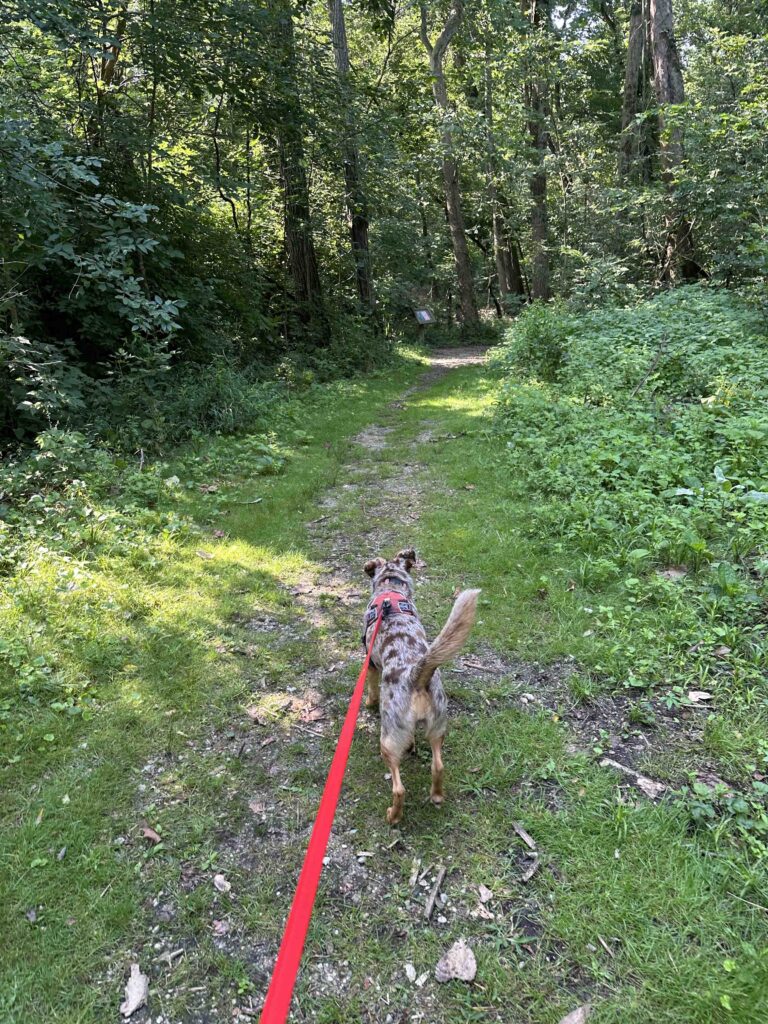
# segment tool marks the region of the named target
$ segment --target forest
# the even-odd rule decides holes
[[[418,612],[431,640],[461,589],[482,589],[468,647],[442,672],[449,703],[443,806],[430,804],[428,743],[404,759],[406,818],[391,829],[376,710],[360,710],[289,1019],[327,1024],[765,1024],[768,996],[768,5],[755,0],[0,0],[0,899],[2,1024],[206,1024],[259,1019],[320,796],[362,660],[361,626],[370,588],[363,564],[411,546]],[[457,946],[472,956],[472,975],[445,971]]]
[[[51,424],[87,427],[126,446],[150,448],[187,435],[197,427],[234,428],[259,409],[265,379],[294,386],[368,368],[385,358],[398,338],[415,335],[414,306],[433,307],[439,330],[477,339],[529,301],[559,296],[589,305],[610,299],[628,302],[684,281],[749,288],[766,270],[765,206],[768,67],[766,11],[760,0],[632,2],[393,4],[377,0],[325,4],[224,0],[97,3],[3,1],[0,247],[3,274],[0,313],[0,429],[6,442],[28,440]]]

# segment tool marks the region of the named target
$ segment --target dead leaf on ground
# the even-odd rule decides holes
[[[263,725],[267,724],[268,719],[260,709],[256,706],[250,706],[245,710],[248,716],[256,725]]]
[[[444,955],[435,967],[435,974],[437,981],[442,983],[452,980],[459,980],[469,982],[473,981],[477,972],[476,960],[473,952],[462,937]]]
[[[592,1011],[592,1007],[591,1004],[584,1004],[570,1013],[559,1022],[559,1024],[585,1024]]]
[[[229,921],[225,920],[213,920],[213,933],[217,936],[224,936],[229,933],[231,927]]]
[[[479,896],[480,902],[484,904],[490,901],[493,897],[493,893],[488,887],[481,883],[478,887]]]
[[[713,652],[714,655],[719,658],[725,658],[730,654],[732,649],[728,645],[721,644],[716,647]]]
[[[410,963],[406,963],[404,966],[405,973],[409,981],[412,983],[416,982],[417,973],[414,965]]]
[[[712,694],[706,691],[692,690],[688,692],[688,699],[691,703],[695,704],[711,700],[712,698]]]
[[[309,723],[319,721],[325,718],[325,713],[323,709],[319,707],[309,707],[302,710],[300,715],[300,719],[302,722]]]
[[[125,1000],[120,1006],[120,1013],[127,1018],[146,1003],[149,991],[149,977],[141,972],[139,964],[135,963],[131,965],[129,978],[125,988]]]
[[[657,572],[657,575],[662,578],[672,581],[676,581],[684,578],[688,574],[688,570],[685,566],[673,565]]]
[[[30,908],[25,914],[26,919],[32,924],[36,923],[37,919],[37,913],[34,908]]]
[[[143,825],[141,830],[143,838],[150,840],[154,844],[162,843],[162,838],[158,833],[158,832],[148,825]]]
[[[196,551],[196,555],[202,559],[207,560],[213,559],[214,555],[207,551],[201,549]]]
[[[231,883],[226,878],[223,874],[219,873],[214,876],[213,881],[214,886],[220,893],[227,893],[231,891],[232,887]]]
[[[217,539],[223,539],[226,535],[225,531],[219,529],[213,530],[213,537]]]
[[[464,490],[472,491],[476,489],[476,485],[470,484],[466,484],[462,486]]]
[[[199,489],[203,493],[216,493],[219,489],[218,484],[201,484]]]
[[[266,809],[266,804],[262,801],[255,800],[251,800],[248,805],[250,810],[255,814],[262,814]]]

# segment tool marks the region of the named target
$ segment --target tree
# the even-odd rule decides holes
[[[532,253],[531,291],[532,299],[548,300],[551,296],[550,271],[548,249],[548,213],[547,209],[548,187],[545,159],[549,144],[547,126],[549,82],[532,66],[536,58],[535,52],[531,51],[528,72],[524,87],[525,101],[528,117],[528,129],[533,150],[534,168],[529,180],[532,203],[531,212],[531,231]],[[542,0],[529,0],[528,12],[535,40],[542,25]]]
[[[478,322],[472,269],[469,256],[461,199],[458,164],[455,158],[449,120],[450,108],[443,65],[445,54],[460,25],[463,15],[463,0],[453,0],[450,14],[440,34],[433,45],[429,39],[426,8],[424,4],[420,5],[421,24],[420,37],[429,59],[434,99],[443,119],[442,143],[443,151],[441,163],[446,205],[446,213],[452,241],[462,319],[465,326],[472,326]]]
[[[279,11],[278,22],[282,42],[283,98],[283,114],[277,127],[280,176],[283,190],[285,247],[299,319],[309,331],[316,344],[324,347],[329,341],[318,262],[315,249],[306,168],[307,164],[303,136],[303,112],[297,82],[297,63],[292,12],[287,4]]]
[[[642,90],[642,71],[645,59],[648,30],[647,19],[643,0],[634,0],[630,10],[621,121],[619,168],[620,175],[627,176],[636,165],[640,155],[641,133],[637,123],[639,101]]]
[[[375,304],[369,249],[369,227],[367,205],[360,178],[359,155],[356,139],[356,127],[349,84],[350,65],[343,0],[328,0],[335,61],[339,79],[342,109],[344,113],[345,135],[342,146],[345,186],[344,195],[352,252],[355,262],[357,293],[362,306],[373,308]]]
[[[649,0],[649,7],[655,91],[660,110],[660,126],[662,141],[662,172],[672,195],[673,211],[667,218],[667,238],[660,280],[674,283],[678,276],[684,280],[695,280],[704,274],[694,255],[693,224],[679,207],[679,201],[674,195],[673,183],[676,169],[682,165],[684,157],[682,131],[677,120],[665,126],[665,107],[680,106],[686,101],[681,63],[674,31],[672,0]]]

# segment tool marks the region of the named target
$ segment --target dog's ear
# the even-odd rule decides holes
[[[408,549],[399,552],[396,557],[396,561],[403,561],[405,564],[405,569],[408,573],[416,563],[417,557],[414,549]]]
[[[385,560],[380,557],[367,561],[363,568],[366,574],[373,578],[378,568],[379,568],[385,564]]]

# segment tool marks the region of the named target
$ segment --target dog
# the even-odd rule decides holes
[[[410,571],[417,561],[415,551],[411,549],[399,552],[391,562],[380,557],[369,560],[364,566],[365,573],[372,578],[372,598],[366,611],[363,642],[367,650],[382,603],[384,607],[380,628],[372,649],[366,704],[369,708],[379,705],[381,721],[380,750],[392,776],[392,804],[387,811],[387,820],[391,826],[402,820],[405,791],[400,775],[400,763],[407,750],[415,744],[416,725],[423,726],[432,750],[430,799],[434,805],[441,805],[444,799],[442,746],[447,727],[447,700],[438,669],[456,655],[464,644],[475,621],[479,590],[466,590],[458,595],[447,621],[436,639],[430,645],[413,603],[413,582]]]

